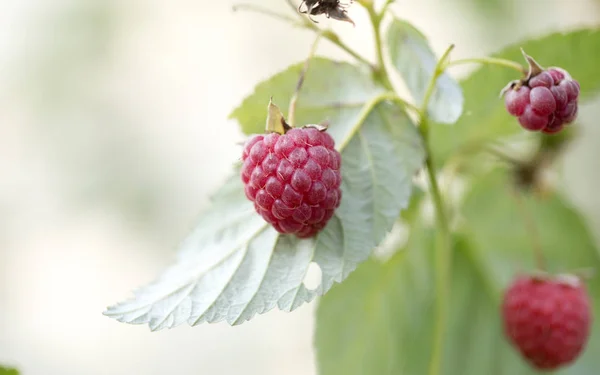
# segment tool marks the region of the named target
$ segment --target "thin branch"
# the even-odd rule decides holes
[[[421,109],[422,118],[426,116],[428,105],[432,95],[435,89],[435,86],[440,75],[444,72],[447,60],[451,52],[454,48],[454,43],[447,48],[447,49],[438,62],[435,68],[426,91],[424,97]]]
[[[387,89],[393,90],[393,85],[391,84],[385,63],[383,52],[383,46],[381,32],[381,16],[377,14],[372,6],[368,6],[367,9],[371,22],[375,38],[375,44],[377,60],[377,65],[373,69],[376,76]]]
[[[493,65],[500,66],[508,68],[513,69],[523,74],[526,74],[526,69],[520,64],[516,62],[509,60],[498,58],[487,57],[485,58],[473,58],[461,59],[448,62],[447,67],[465,64],[474,63],[488,65]]]
[[[290,23],[296,26],[302,26],[300,22],[295,19],[291,17],[271,10],[265,7],[260,6],[252,4],[241,3],[236,5],[232,7],[233,12],[240,11],[246,11],[255,12],[261,14]]]
[[[324,30],[318,27],[315,23],[311,21],[306,17],[304,17],[298,13],[298,8],[292,0],[286,0],[286,2],[295,13],[299,15],[302,20],[298,25],[302,27],[315,32],[318,34],[322,35],[323,38],[328,40],[339,48],[343,50],[359,62],[373,68],[373,65],[366,59],[350,47],[340,40],[339,36],[330,30]]]
[[[386,92],[375,97],[366,103],[362,108],[357,120],[347,135],[337,146],[338,151],[342,151],[350,142],[353,137],[360,128],[375,107],[380,103],[387,100],[395,102],[407,109],[409,109],[419,113],[419,109],[412,104],[401,98],[394,92]]]
[[[297,104],[298,97],[300,92],[302,88],[308,71],[310,66],[310,63],[316,52],[319,43],[323,33],[319,33],[314,41],[310,50],[308,58],[306,60],[298,80],[294,94],[290,102],[288,113],[288,122],[291,127],[295,127],[295,115]]]
[[[394,0],[386,0],[386,1],[383,6],[379,14],[380,14],[380,19],[383,19],[387,11],[389,6],[396,1]]]
[[[543,254],[543,249],[538,230],[532,215],[526,206],[526,202],[523,198],[518,190],[513,189],[511,192],[520,214],[524,220],[525,228],[531,240],[536,264],[539,269],[543,271],[546,270],[545,260]]]
[[[437,230],[435,259],[434,263],[435,269],[436,301],[435,320],[432,352],[429,367],[429,375],[440,375],[442,368],[443,346],[446,331],[448,315],[448,301],[450,297],[450,290],[452,259],[452,240],[449,223],[447,209],[444,203],[436,176],[436,170],[429,141],[429,126],[427,112],[428,105],[434,91],[437,80],[443,72],[450,53],[455,45],[451,45],[440,58],[434,70],[424,97],[420,112],[421,123],[419,128],[423,138],[427,157],[426,162],[426,168],[430,187],[430,191],[436,211]]]

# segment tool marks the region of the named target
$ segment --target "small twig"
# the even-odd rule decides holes
[[[405,110],[409,109],[415,111],[418,115],[419,111],[415,106],[403,99],[397,96],[396,92],[385,92],[373,98],[364,104],[356,120],[345,137],[338,143],[336,141],[338,151],[342,151],[349,143],[376,106],[382,102],[387,101],[392,101],[403,107]]]
[[[292,0],[286,0],[286,2],[294,12],[297,12],[298,10],[297,6],[294,4]]]
[[[380,18],[382,19],[385,15],[388,9],[388,7],[396,0],[386,0],[386,1],[382,7],[381,11],[380,12]]]
[[[518,190],[514,189],[511,192],[511,194],[515,200],[516,204],[525,224],[525,228],[528,233],[532,243],[534,255],[537,267],[541,270],[546,270],[546,266],[543,254],[543,249],[537,228],[534,220],[531,214],[527,208],[525,200],[522,198],[521,194]]]
[[[520,64],[513,61],[499,58],[485,57],[487,58],[473,58],[461,59],[448,62],[446,66],[448,67],[453,66],[472,63],[475,63],[487,65],[494,65],[506,67],[517,71],[523,74],[526,74],[526,69]]]
[[[315,32],[321,35],[323,38],[328,40],[339,48],[343,50],[359,62],[373,69],[374,65],[357,52],[341,41],[337,34],[330,30],[323,30],[317,26],[306,18],[299,14],[296,6],[292,0],[286,0],[286,2],[294,12],[296,14],[301,18],[298,20],[289,16],[272,11],[264,7],[258,6],[251,4],[239,4],[234,6],[232,10],[243,10],[252,11],[272,17],[289,23],[297,27],[301,27]]]
[[[383,51],[383,45],[381,31],[381,15],[376,13],[372,5],[366,8],[367,9],[371,22],[375,39],[375,45],[377,60],[377,64],[371,67],[375,75],[386,88],[390,90],[394,90],[393,86],[389,79],[389,75],[386,68]]]
[[[521,160],[519,160],[508,155],[502,151],[495,148],[489,145],[483,149],[489,154],[494,156],[498,159],[504,161],[513,166],[519,167],[525,164],[525,162]]]
[[[241,3],[233,6],[232,9],[234,11],[247,11],[254,12],[268,16],[277,19],[285,21],[298,26],[302,25],[295,19],[289,16],[275,12],[265,7],[260,6],[252,4]]]
[[[287,122],[292,128],[295,127],[295,115],[297,104],[298,97],[300,92],[302,88],[308,71],[310,66],[310,63],[316,52],[319,43],[323,33],[319,33],[314,41],[310,50],[309,55],[305,62],[302,70],[299,77],[294,94],[291,98],[288,113],[288,117]]]
[[[452,50],[454,49],[455,45],[451,44],[446,50],[442,56],[439,60],[432,73],[432,76],[424,96],[423,101],[421,108],[421,117],[422,121],[426,116],[429,102],[435,90],[435,86],[439,77],[444,71],[447,65],[447,61]]]
[[[442,369],[443,347],[444,339],[447,327],[448,303],[450,296],[450,288],[452,264],[452,253],[453,247],[449,224],[448,213],[436,177],[436,170],[433,159],[429,136],[429,120],[427,114],[428,105],[434,91],[437,80],[444,71],[446,63],[454,45],[450,45],[437,63],[431,77],[419,111],[420,117],[419,129],[424,142],[426,154],[426,169],[430,186],[430,192],[436,211],[437,226],[436,251],[434,263],[435,271],[436,304],[435,313],[435,322],[433,336],[432,350],[428,373],[430,375],[439,375]]]

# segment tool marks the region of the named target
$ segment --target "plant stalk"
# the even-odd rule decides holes
[[[427,157],[426,162],[426,169],[432,198],[436,213],[437,232],[436,241],[436,250],[434,263],[435,273],[436,302],[434,332],[431,357],[429,365],[429,375],[439,375],[441,371],[444,343],[444,339],[446,331],[451,278],[452,249],[451,238],[448,216],[436,176],[436,171],[429,142],[429,123],[427,113],[428,104],[433,94],[437,80],[444,71],[447,61],[454,45],[451,45],[440,58],[435,68],[424,97],[420,112],[420,131],[423,138]]]
[[[423,118],[420,127],[425,143],[425,149],[427,157],[426,162],[426,170],[430,187],[430,192],[436,212],[437,233],[436,240],[436,250],[434,263],[435,273],[436,302],[434,332],[431,358],[429,365],[429,375],[437,375],[441,374],[441,365],[443,353],[444,339],[446,331],[451,278],[452,248],[449,222],[446,209],[436,176],[436,170],[432,157],[431,149],[428,140],[428,128],[427,117]]]
[[[375,39],[375,47],[376,51],[377,63],[373,70],[373,72],[377,80],[381,82],[388,90],[393,90],[393,86],[390,80],[385,63],[383,51],[383,46],[381,32],[381,24],[382,16],[376,12],[372,5],[367,7],[367,9],[371,22]]]
[[[316,51],[322,35],[322,33],[318,33],[316,38],[311,47],[308,58],[306,60],[297,83],[295,91],[290,101],[288,113],[288,122],[291,127],[295,127],[295,115],[297,104],[298,98],[301,91],[312,60],[316,53]]]
[[[516,187],[512,192],[518,210],[524,221],[525,227],[528,233],[532,243],[533,252],[535,263],[539,270],[546,271],[546,266],[541,239],[534,220],[526,205],[526,200],[521,196],[521,192]]]
[[[474,63],[482,64],[487,65],[493,65],[500,66],[508,68],[513,69],[523,74],[526,74],[526,69],[520,64],[510,60],[505,59],[488,57],[482,58],[473,58],[461,59],[448,62],[447,67],[465,64]]]
[[[339,36],[330,30],[323,30],[317,26],[311,21],[306,17],[304,17],[298,13],[296,5],[294,4],[292,0],[286,0],[286,2],[290,7],[301,19],[300,26],[309,30],[311,30],[323,36],[323,38],[328,40],[339,48],[343,50],[359,62],[373,68],[373,66],[371,63],[362,56],[340,40]]]

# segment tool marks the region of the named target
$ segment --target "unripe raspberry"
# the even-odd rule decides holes
[[[558,277],[542,276],[521,276],[515,280],[505,293],[502,308],[505,333],[511,342],[531,365],[540,370],[553,370],[573,362],[584,350],[589,337],[592,320],[592,314],[590,302],[586,289],[582,282],[574,276],[567,275]]]
[[[530,57],[524,54],[529,64],[529,73],[525,79],[512,82],[503,91],[507,111],[518,119],[523,128],[532,131],[541,131],[549,134],[558,132],[566,125],[571,123],[576,119],[578,110],[578,99],[580,88],[579,83],[571,78],[567,72],[560,68],[551,68],[544,70]]]
[[[334,147],[334,140],[329,134],[314,127],[293,128],[284,134],[273,133],[266,135],[257,135],[248,140],[243,151],[241,177],[245,187],[246,196],[253,202],[257,212],[280,233],[293,234],[300,238],[312,237],[325,227],[339,205],[342,197],[340,168],[341,164],[341,155]]]

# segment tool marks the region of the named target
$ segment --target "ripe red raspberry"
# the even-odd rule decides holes
[[[516,279],[505,293],[502,309],[505,332],[511,342],[534,367],[541,370],[552,370],[563,366],[573,361],[581,354],[585,347],[590,333],[592,314],[588,294],[582,282],[574,276],[542,277],[523,276]]]
[[[242,158],[244,163],[241,172],[241,177],[244,184],[246,196],[253,202],[257,212],[280,233],[294,234],[300,238],[312,237],[325,227],[339,205],[342,196],[340,167],[341,155],[334,147],[334,140],[330,135],[313,127],[291,129],[282,135],[275,133],[253,136],[245,145]]]
[[[571,78],[567,72],[559,68],[550,68],[521,82],[514,83],[505,93],[505,105],[510,114],[517,117],[523,128],[532,131],[541,131],[549,134],[559,132],[566,125],[574,121],[578,111],[578,98],[580,90],[579,83]]]

